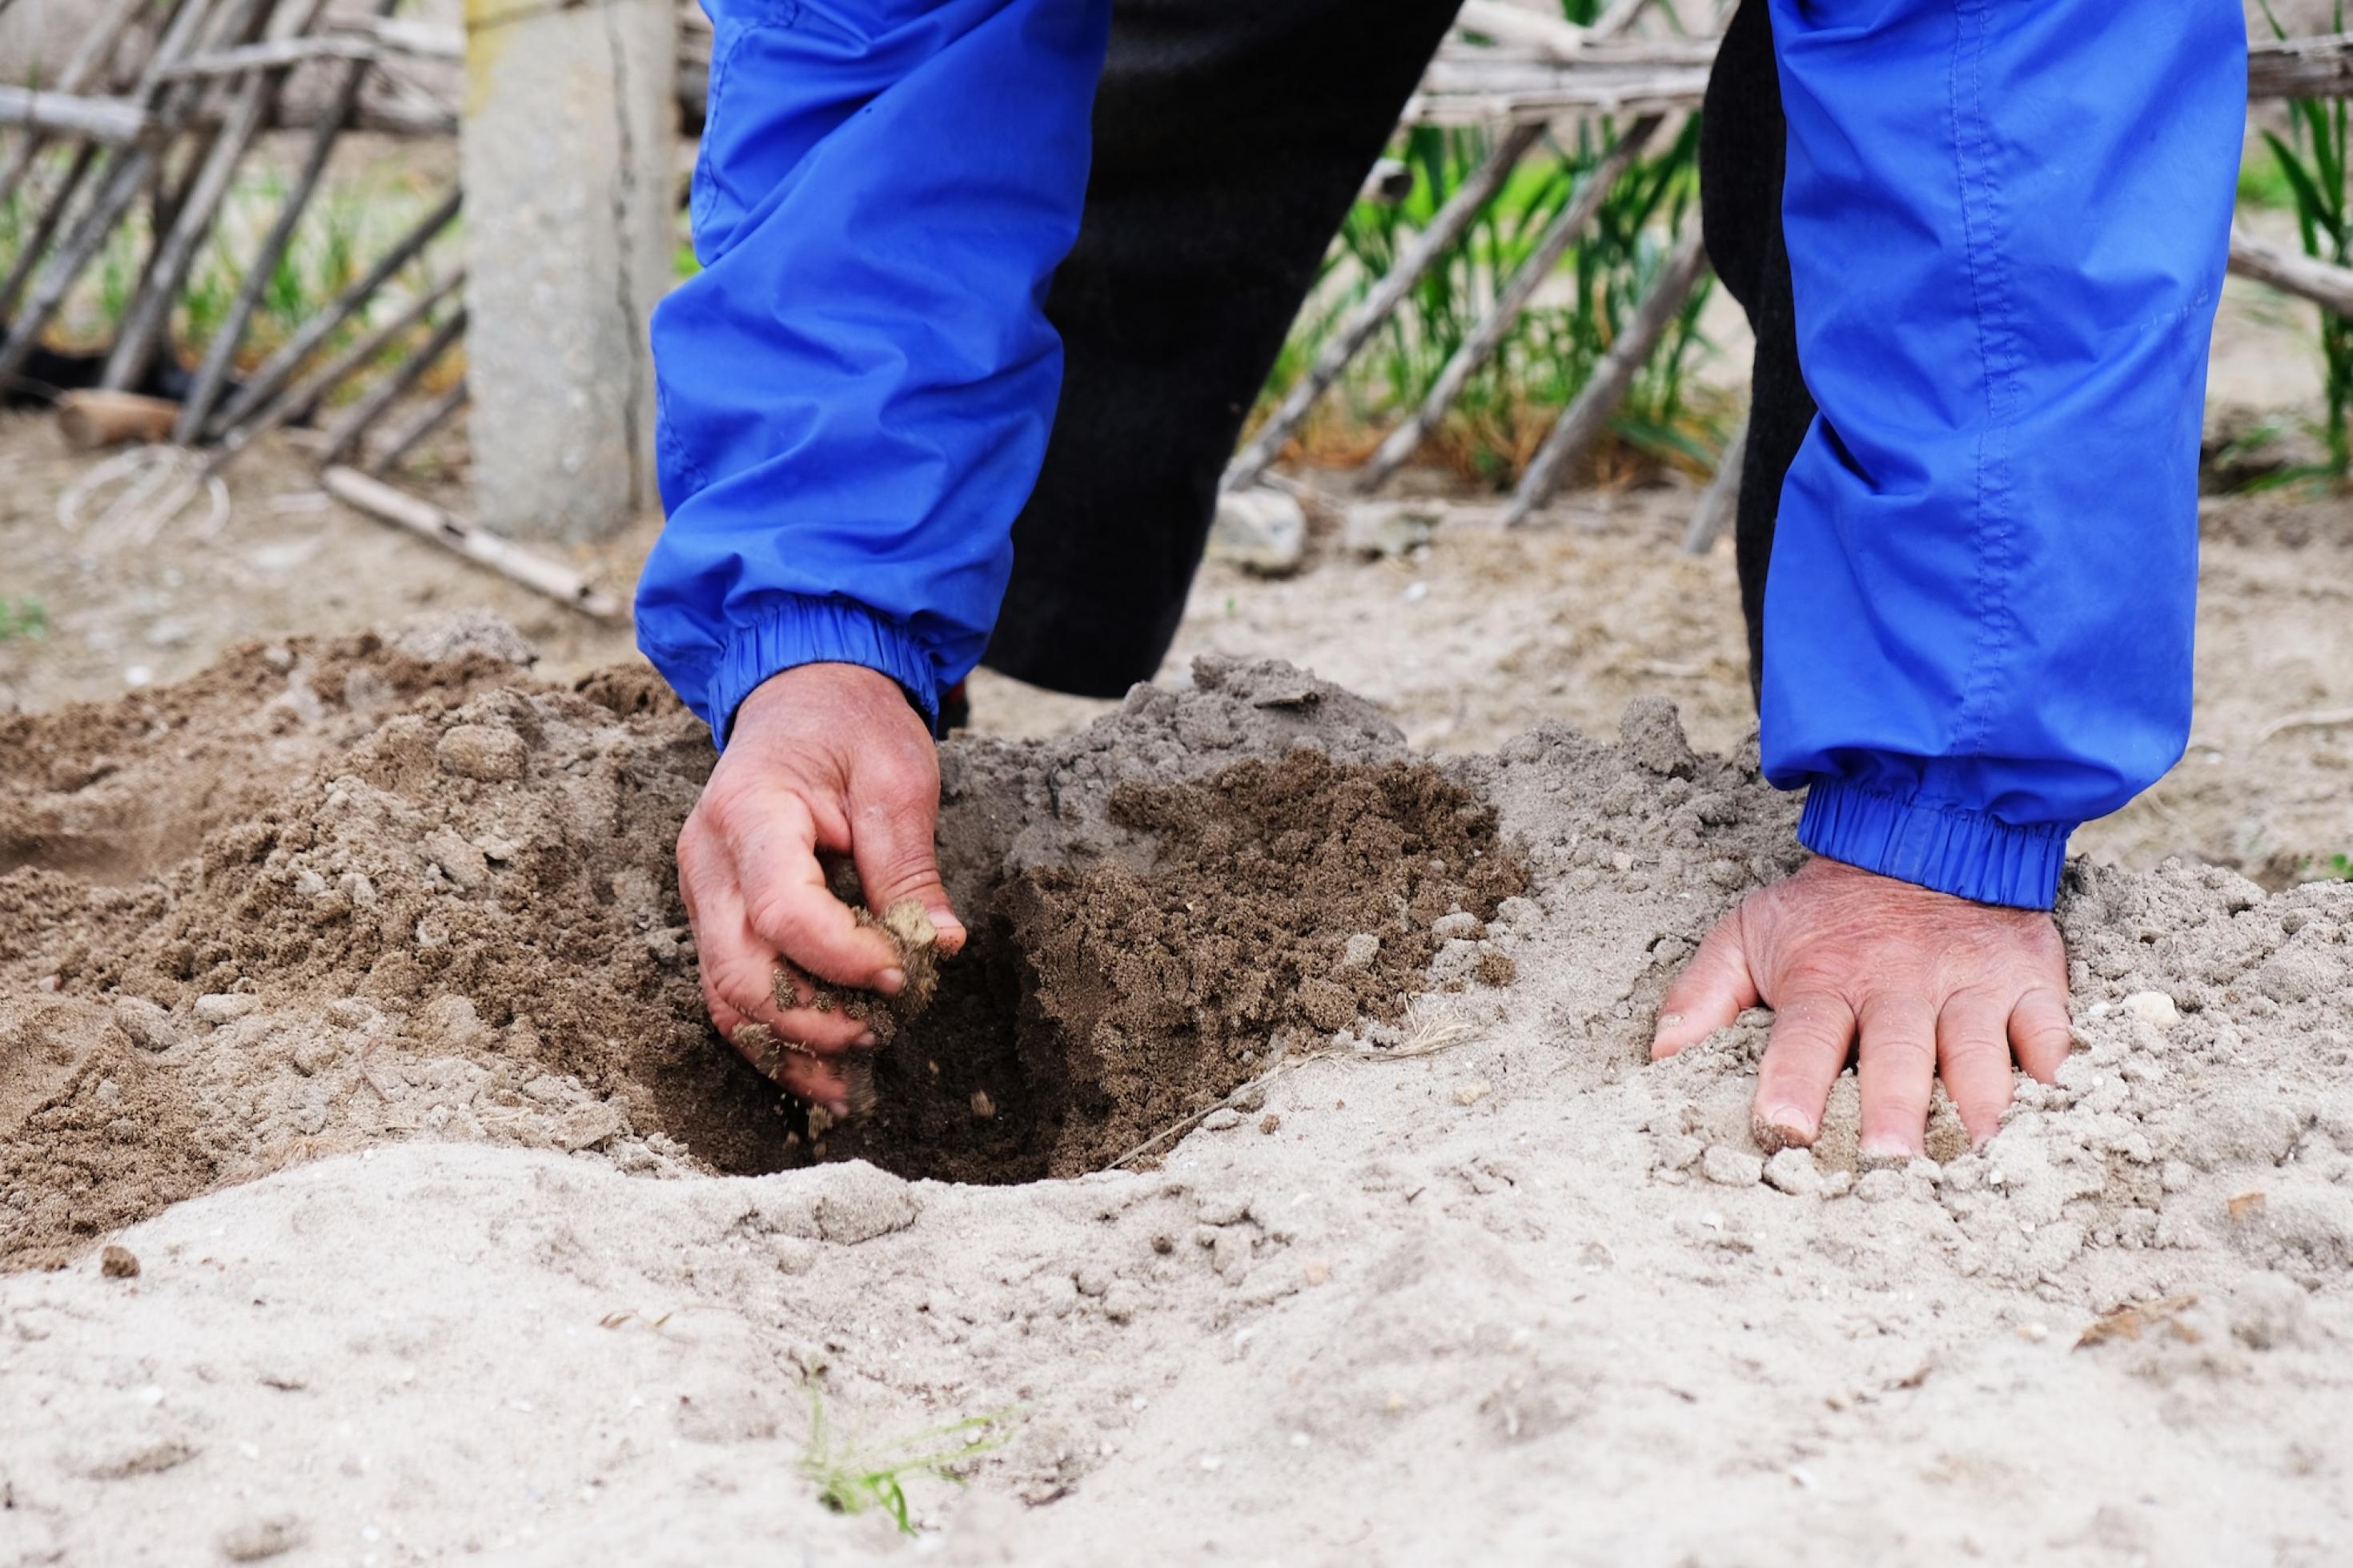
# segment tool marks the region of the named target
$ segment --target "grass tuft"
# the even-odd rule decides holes
[[[870,1444],[835,1431],[828,1420],[821,1385],[814,1377],[807,1383],[811,1411],[809,1438],[799,1466],[802,1475],[817,1486],[820,1501],[838,1513],[855,1516],[880,1508],[905,1535],[917,1535],[904,1486],[911,1479],[930,1477],[962,1487],[964,1479],[954,1468],[1003,1446],[1015,1414],[1009,1411],[972,1417]]]

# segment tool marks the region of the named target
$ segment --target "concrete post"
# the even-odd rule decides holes
[[[647,329],[651,309],[670,284],[676,228],[674,191],[676,0],[466,0],[468,79],[460,148],[468,266],[468,363],[479,518],[489,529],[512,535],[575,541],[607,537],[657,500],[653,459],[655,391]]]

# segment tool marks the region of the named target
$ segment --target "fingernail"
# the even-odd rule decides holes
[[[855,1047],[871,1048],[879,1044],[878,1037],[871,1029],[862,1033],[852,1042]]]
[[[1681,1025],[1684,1020],[1683,1015],[1676,1013],[1666,1013],[1661,1015],[1658,1020],[1658,1026],[1661,1030]]]
[[[894,966],[881,971],[876,978],[875,988],[885,994],[895,994],[902,989],[906,982],[906,976],[903,970]]]
[[[1817,1137],[1817,1131],[1811,1119],[1793,1107],[1782,1106],[1760,1111],[1754,1120],[1752,1130],[1755,1139],[1768,1155],[1785,1148],[1811,1146]]]
[[[1858,1149],[1858,1163],[1866,1169],[1899,1167],[1908,1164],[1917,1152],[1903,1143],[1882,1139],[1863,1142]]]

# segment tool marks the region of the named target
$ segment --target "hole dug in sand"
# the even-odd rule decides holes
[[[868,1112],[810,1141],[805,1118],[710,1029],[673,874],[671,847],[713,760],[705,731],[640,672],[609,674],[559,690],[471,647],[406,649],[363,637],[235,652],[189,687],[15,721],[0,790],[26,819],[65,826],[141,809],[195,834],[186,857],[130,871],[87,854],[27,854],[0,875],[0,1267],[57,1265],[170,1203],[304,1160],[387,1141],[478,1141],[580,1152],[633,1172],[760,1173],[819,1158],[862,1157],[906,1174],[994,1183],[1092,1171],[1262,1071],[1278,1045],[1398,1015],[1420,990],[1506,976],[1483,924],[1525,880],[1482,799],[1406,751],[1370,706],[1282,666],[1203,666],[1190,693],[1147,689],[1082,734],[1046,743],[955,742],[944,753],[943,872],[975,935],[927,1012],[860,1065]]]
[[[823,1135],[824,1154],[860,1156],[902,1173],[970,1182],[1020,1181],[1094,1171],[1172,1123],[1212,1105],[1271,1064],[1278,1048],[1319,1041],[1365,1017],[1392,1023],[1428,980],[1448,931],[1482,933],[1498,901],[1522,889],[1525,874],[1497,842],[1493,811],[1426,764],[1345,765],[1303,747],[1274,762],[1243,761],[1200,780],[1166,784],[1120,784],[1109,793],[1108,824],[1130,841],[1094,860],[1007,868],[955,889],[974,933],[965,954],[942,966],[936,999],[862,1064],[864,1114]],[[1001,818],[999,812],[951,805],[943,826],[952,864],[986,848],[958,838]],[[1483,952],[1484,979],[1506,979],[1509,961]]]

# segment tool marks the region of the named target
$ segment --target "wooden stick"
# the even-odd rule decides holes
[[[1611,4],[1596,18],[1590,28],[1590,35],[1600,41],[1625,35],[1649,6],[1651,0],[1613,0]]]
[[[20,372],[74,285],[158,167],[159,153],[153,145],[128,149],[110,169],[95,197],[71,229],[56,257],[37,274],[22,308],[12,320],[8,335],[0,344],[0,386],[11,383]],[[194,94],[161,83],[156,72],[194,47],[203,23],[214,13],[207,0],[187,0],[172,18],[142,73],[134,95],[142,103],[157,104],[157,119],[164,129],[176,131]],[[255,0],[219,0],[218,14],[226,18],[223,32],[240,25]]]
[[[358,102],[371,66],[359,59],[347,65],[315,127],[303,162],[271,227],[263,239],[224,321],[209,344],[173,437],[182,445],[195,445],[230,373],[255,311],[322,179],[338,139]],[[379,20],[400,0],[377,0]]]
[[[2277,288],[2307,300],[2337,315],[2353,318],[2353,271],[2256,240],[2234,229],[2230,240],[2229,269],[2232,273]]]
[[[284,424],[311,416],[323,398],[350,375],[462,288],[465,276],[462,268],[411,301],[389,321],[348,347],[285,391],[248,421],[230,430],[208,462],[207,472],[217,472],[255,439]]]
[[[164,79],[190,79],[240,76],[264,68],[287,68],[318,59],[334,58],[369,62],[379,58],[385,51],[373,38],[351,34],[322,33],[280,37],[205,52],[175,63],[164,71]]]
[[[0,287],[0,320],[14,312],[19,295],[47,253],[82,183],[102,153],[96,144],[86,144],[78,149],[59,185],[41,213]],[[39,139],[28,136],[27,146]]]
[[[1530,47],[1546,58],[1572,62],[1579,57],[1590,36],[1588,29],[1561,18],[1507,4],[1503,0],[1463,0],[1453,24],[1456,31],[1471,30],[1495,39]]]
[[[153,118],[137,105],[115,99],[90,97],[0,84],[0,123],[20,125],[43,132],[73,136],[111,146],[127,146],[147,135],[153,124]]]
[[[1428,86],[1408,101],[1402,119],[1407,124],[1441,126],[1544,123],[1564,116],[1672,111],[1701,107],[1709,74],[1704,68],[1681,68],[1640,73],[1590,72],[1554,89],[1521,91]]]
[[[1619,142],[1584,178],[1568,205],[1556,218],[1525,261],[1504,287],[1444,367],[1417,411],[1385,439],[1355,478],[1353,488],[1359,493],[1370,493],[1412,457],[1463,391],[1472,377],[1499,348],[1510,328],[1596,216],[1606,199],[1664,121],[1652,114],[1634,121]]]
[[[148,0],[115,0],[60,70],[55,90],[61,94],[80,94],[105,68],[132,18]],[[5,168],[0,168],[0,203],[12,195],[50,139],[37,131],[28,132],[11,153]]]
[[[1682,542],[1683,551],[1693,555],[1705,555],[1736,515],[1751,420],[1746,417],[1722,453],[1715,472],[1691,518]]]
[[[461,379],[405,426],[394,430],[364,468],[370,476],[380,476],[389,471],[401,458],[467,405],[470,401],[469,384]]]
[[[384,253],[365,275],[353,283],[329,306],[311,318],[265,362],[206,424],[206,435],[223,435],[261,407],[290,382],[304,361],[368,303],[395,275],[417,258],[456,217],[461,207],[462,193],[454,188],[426,217]]]
[[[466,520],[350,468],[334,465],[322,471],[321,481],[328,492],[357,510],[415,532],[599,621],[612,621],[620,616],[620,605],[576,572],[481,530]]]
[[[1323,347],[1316,359],[1250,442],[1230,462],[1220,480],[1221,491],[1248,488],[1266,469],[1318,399],[1336,380],[1446,247],[1452,243],[1502,184],[1542,132],[1542,126],[1531,123],[1512,128],[1500,135],[1485,160],[1434,216],[1429,226],[1400,252],[1388,270]]]
[[[179,405],[168,400],[123,392],[84,389],[65,394],[56,403],[58,428],[69,444],[84,450],[132,442],[153,444],[167,440]]]
[[[2289,98],[2334,99],[2353,96],[2353,33],[2279,40],[2264,39],[2250,46],[2247,88],[2251,100]]]
[[[220,132],[181,202],[169,232],[158,241],[146,281],[124,315],[101,379],[101,387],[126,388],[142,375],[152,359],[203,240],[212,231],[237,170],[263,123],[269,103],[282,88],[290,68],[280,66],[256,71],[235,86],[235,96]],[[280,0],[261,0],[265,25],[279,37],[308,28],[325,0],[294,0],[290,6],[280,10]]]
[[[442,322],[424,346],[352,405],[327,435],[325,447],[320,460],[322,466],[336,465],[350,453],[384,414],[402,396],[462,337],[469,315],[462,305]]]
[[[1505,529],[1517,527],[1534,509],[1547,500],[1556,484],[1602,436],[1639,371],[1646,363],[1708,267],[1701,226],[1694,221],[1671,254],[1650,294],[1643,299],[1622,334],[1544,440],[1524,475],[1502,520]]]

